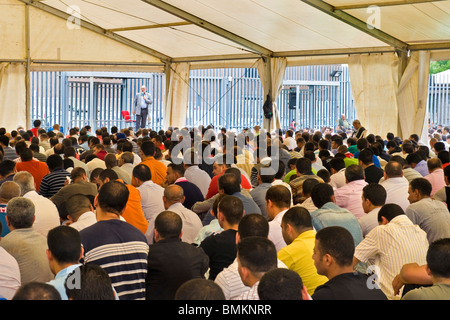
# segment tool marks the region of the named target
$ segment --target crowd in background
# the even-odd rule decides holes
[[[161,130],[105,127],[92,131],[90,126],[62,131],[58,123],[49,129],[42,128],[38,119],[32,129],[0,130],[0,295],[3,299],[166,300],[210,299],[217,300],[347,300],[450,299],[450,168],[449,164],[450,128],[445,126],[430,127],[428,141],[421,141],[417,133],[401,138],[391,133],[381,136],[368,132],[358,120],[334,130],[330,127],[280,130],[268,132],[258,126],[239,131],[205,126]]]

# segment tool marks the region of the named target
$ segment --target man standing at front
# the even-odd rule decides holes
[[[148,109],[152,104],[151,96],[146,90],[146,89],[145,85],[141,86],[141,92],[137,94],[136,95],[133,102],[132,113],[136,115],[136,132],[141,128],[145,128],[146,126],[147,119],[148,113]]]

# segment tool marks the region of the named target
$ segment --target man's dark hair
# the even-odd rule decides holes
[[[442,238],[431,243],[428,249],[426,257],[427,265],[431,272],[434,277],[445,278],[450,278],[450,238]]]
[[[145,156],[153,156],[155,153],[155,148],[156,148],[153,142],[149,140],[142,142],[141,146],[140,148],[142,152],[143,152]]]
[[[71,273],[69,275],[66,279],[64,285],[68,298],[72,300],[115,300],[115,295],[109,275],[104,269],[97,265],[93,264],[86,264],[80,266]],[[72,282],[75,276],[80,281],[79,286],[75,286]]]
[[[4,160],[0,162],[0,175],[2,175],[4,177],[8,175],[9,174],[14,172],[15,166],[16,163],[13,161],[8,159],[4,159]]]
[[[397,148],[398,146],[397,142],[394,140],[389,140],[388,142],[387,140],[386,146],[387,148],[391,148],[392,147]]]
[[[304,157],[308,159],[312,162],[315,160],[316,156],[314,152],[312,151],[307,151],[305,152],[304,153]]]
[[[230,195],[231,195],[237,192],[240,192],[240,182],[234,174],[230,173],[225,173],[219,177],[218,182],[218,186],[219,190],[223,190],[225,194]]]
[[[53,154],[47,157],[49,158],[46,159],[46,163],[50,171],[52,171],[59,168],[63,168],[63,160],[61,156],[56,154]]]
[[[31,161],[33,158],[33,153],[31,149],[27,148],[26,148],[22,150],[20,154],[20,157],[22,161]]]
[[[73,218],[78,219],[79,216],[90,209],[90,205],[93,205],[94,197],[92,196],[87,196],[80,193],[78,193],[70,196],[65,202],[65,207],[68,215],[69,215]]]
[[[432,190],[432,186],[430,182],[427,179],[423,178],[415,178],[410,182],[410,186],[413,192],[414,191],[418,190],[420,194],[420,195],[429,197],[431,194]]]
[[[364,170],[361,166],[354,164],[352,164],[345,169],[345,176],[348,182],[350,182],[358,180],[363,180],[365,179]]]
[[[386,136],[387,140],[391,141],[392,140],[393,140],[395,136],[394,135],[392,132],[388,132]]]
[[[287,210],[283,216],[282,221],[284,224],[288,224],[292,226],[296,231],[300,231],[301,229],[308,228],[312,228],[312,219],[310,214],[308,210],[303,207],[295,206]]]
[[[7,147],[8,145],[9,147],[9,141],[10,141],[8,137],[9,136],[4,135],[0,135],[0,144],[1,144]]]
[[[69,158],[67,157],[72,157],[76,158],[76,152],[75,148],[71,146],[72,147],[68,147],[64,148],[64,157]]]
[[[127,203],[129,196],[129,191],[127,187],[123,183],[116,181],[111,181],[102,185],[99,191],[98,196],[98,206],[105,211],[114,213],[120,215],[125,207]]]
[[[310,195],[312,191],[313,187],[320,183],[318,179],[313,178],[309,178],[305,180],[304,181],[302,185],[302,191],[305,196]],[[328,172],[326,169],[322,169],[320,170],[324,170]]]
[[[302,289],[304,285],[300,275],[295,271],[285,268],[276,268],[265,273],[260,280],[258,287],[258,293],[260,300],[302,300]]]
[[[239,223],[238,228],[238,233],[241,239],[251,236],[255,236],[268,237],[269,229],[269,225],[267,219],[263,215],[255,213],[251,213],[242,217]]]
[[[311,198],[314,204],[317,208],[320,208],[325,204],[332,201],[332,197],[334,194],[333,187],[330,185],[326,183],[320,183],[313,187],[313,188],[311,192]]]
[[[357,141],[356,145],[358,150],[361,151],[366,148],[367,148],[369,144],[366,138],[359,138]]]
[[[361,151],[360,152],[358,156],[358,160],[362,162],[364,165],[368,165],[372,163],[373,163],[373,157],[374,153],[373,152],[370,148],[366,148]]]
[[[339,135],[333,135],[331,139],[331,141],[335,142],[338,146],[343,145],[343,137]]]
[[[31,143],[29,146],[29,149],[33,151],[34,152],[35,152],[39,153],[40,149],[39,145],[35,143]]]
[[[321,255],[329,254],[335,260],[338,265],[343,267],[352,265],[355,248],[355,243],[353,237],[350,232],[346,229],[342,227],[338,226],[330,226],[319,230],[316,234],[316,239],[319,243],[318,245],[318,249]]]
[[[54,228],[49,231],[47,235],[47,244],[52,256],[56,259],[58,263],[79,263],[81,252],[81,238],[78,230],[69,226],[65,226],[61,225]]]
[[[331,181],[330,176],[331,178],[331,173],[326,169],[319,169],[321,170],[317,171],[316,175],[321,178],[324,182],[328,183]],[[305,193],[304,187],[304,183],[303,183],[302,187],[302,191],[306,196],[306,194],[310,194],[310,191],[309,193]],[[306,179],[309,180],[311,179]],[[317,179],[312,179],[315,180]]]
[[[133,168],[132,175],[142,181],[150,181],[152,177],[150,168],[147,165],[143,164],[138,164]]]
[[[434,144],[434,146],[435,152],[438,153],[443,150],[445,150],[445,146],[444,142],[440,141],[439,141]]]
[[[405,152],[403,153],[409,154],[414,153],[414,148],[412,143],[410,142],[408,143],[403,143],[402,146],[402,150]]]
[[[345,168],[345,162],[343,158],[339,158],[333,157],[335,158],[331,159],[329,163],[330,167],[331,168],[337,171],[339,171],[344,168]]]
[[[159,213],[155,220],[155,228],[161,236],[163,238],[178,238],[182,230],[182,221],[180,216],[176,213],[169,211],[164,211]]]
[[[268,189],[266,193],[265,198],[266,201],[270,200],[276,207],[281,208],[285,208],[290,207],[292,199],[292,196],[290,191],[286,186],[280,185],[274,185]]]
[[[387,195],[386,190],[383,186],[377,183],[370,183],[364,187],[362,195],[364,199],[368,199],[374,206],[381,206],[385,204],[386,199]]]
[[[184,176],[185,170],[184,166],[185,165],[181,164],[170,163],[166,166],[172,168],[173,171],[178,173],[182,176]]]
[[[303,174],[311,174],[312,172],[312,164],[310,159],[306,158],[302,157],[304,158],[299,158],[296,162],[296,168],[298,173]]]
[[[247,237],[241,240],[237,245],[237,256],[242,266],[247,268],[253,273],[264,273],[273,269],[277,268],[277,252],[275,246],[272,241],[265,237],[251,236],[253,237]]]
[[[195,278],[187,281],[180,286],[176,292],[174,300],[225,300],[225,296],[220,286],[212,280],[201,278]]]
[[[419,162],[423,160],[419,154],[415,152],[416,153],[411,153],[407,155],[406,160],[406,162],[410,165],[414,163],[414,164],[418,164]]]
[[[13,296],[12,300],[61,300],[61,296],[57,290],[54,286],[47,283],[41,282],[33,281],[21,285],[17,290]]]
[[[325,139],[323,139],[319,141],[318,144],[318,145],[321,149],[328,150],[329,145],[329,141]]]
[[[450,182],[450,166],[446,166],[444,169],[444,176],[448,178]]]
[[[437,157],[441,160],[442,164],[445,164],[450,162],[450,153],[448,151],[444,150],[442,151],[440,151],[437,155]]]
[[[393,203],[389,203],[384,205],[383,206],[378,213],[378,222],[382,222],[382,217],[384,217],[389,221],[400,215],[405,214],[403,210],[399,205]]]
[[[244,213],[244,209],[242,200],[234,196],[230,195],[225,195],[220,201],[218,205],[218,212],[223,214],[228,223],[233,224],[238,224],[242,218]]]
[[[99,179],[104,182],[107,179],[105,178],[109,178],[110,181],[114,181],[118,179],[119,179],[118,175],[114,170],[110,169],[104,169],[101,173],[100,172]]]

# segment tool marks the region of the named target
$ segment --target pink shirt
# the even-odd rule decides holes
[[[431,196],[434,196],[435,193],[447,185],[445,183],[444,173],[443,169],[436,169],[431,173],[429,174],[424,177],[426,179],[431,183],[432,187]]]
[[[348,183],[345,185],[335,190],[334,192],[336,203],[339,207],[347,209],[351,212],[358,218],[365,216],[365,213],[362,206],[362,200],[361,198],[362,194],[362,190],[368,183],[364,180],[357,180]]]

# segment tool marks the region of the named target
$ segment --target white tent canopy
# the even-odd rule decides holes
[[[450,1],[410,0],[211,0],[74,0],[68,2],[61,0],[0,0],[0,105],[4,108],[16,107],[17,112],[2,114],[0,121],[11,128],[20,123],[28,125],[29,91],[28,72],[39,70],[161,71],[166,73],[168,102],[166,113],[175,115],[184,114],[188,91],[181,87],[185,79],[179,79],[195,68],[257,67],[266,93],[276,98],[281,81],[280,73],[288,66],[343,63],[348,64],[358,115],[367,129],[380,135],[390,130],[404,136],[422,131],[425,115],[428,68],[430,59],[450,59]],[[168,120],[167,125],[183,125],[183,117],[177,116]],[[276,127],[278,121],[271,121],[264,125],[269,129]],[[173,72],[180,69],[182,73]]]

